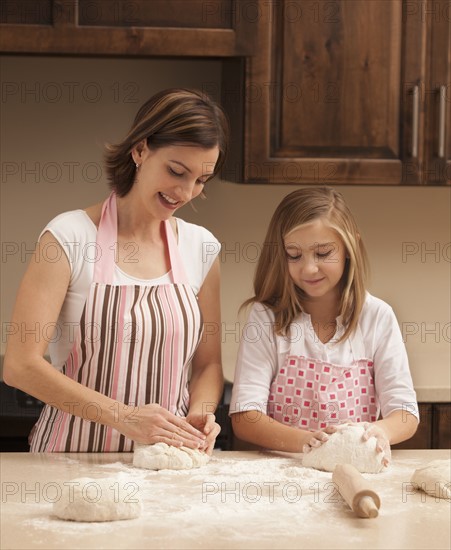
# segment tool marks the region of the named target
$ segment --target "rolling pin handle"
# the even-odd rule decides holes
[[[379,510],[371,496],[363,496],[360,500],[357,507],[357,512],[360,517],[374,518],[378,516]]]
[[[378,516],[378,511],[381,505],[380,498],[376,492],[371,488],[371,484],[364,478],[352,464],[338,464],[335,468],[332,476],[332,480],[336,485],[340,494],[356,515],[362,518],[374,518]]]

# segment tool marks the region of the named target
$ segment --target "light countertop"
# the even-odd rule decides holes
[[[394,451],[392,465],[381,474],[365,475],[382,500],[379,516],[373,519],[358,519],[333,489],[331,474],[301,467],[301,455],[270,452],[244,451],[216,451],[208,465],[197,470],[155,472],[132,468],[132,454],[54,454],[2,453],[1,459],[2,499],[1,524],[1,549],[64,548],[228,549],[358,548],[375,549],[450,549],[450,501],[434,498],[415,491],[409,482],[414,469],[432,460],[451,457],[449,450]],[[52,515],[52,503],[63,483],[77,477],[114,477],[122,481],[135,483],[144,506],[143,514],[137,519],[103,523],[79,523],[62,521]]]

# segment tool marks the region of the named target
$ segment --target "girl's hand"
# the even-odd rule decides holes
[[[303,446],[302,452],[305,454],[309,453],[313,448],[318,448],[330,438],[327,436],[337,431],[337,426],[331,425],[322,430],[319,430],[312,433],[310,439]]]
[[[185,419],[177,416],[171,413],[166,409],[157,404],[150,404],[137,407],[129,407],[124,405],[122,417],[119,422],[120,426],[111,425],[127,437],[141,444],[153,444],[161,442],[177,447],[184,446],[194,449],[204,448],[206,437],[203,433],[194,427]]]
[[[216,438],[222,429],[215,420],[215,415],[212,413],[200,414],[202,413],[189,413],[186,418],[186,421],[205,434],[206,438],[203,445],[200,449],[204,451],[209,455],[211,455],[213,451]]]
[[[348,421],[336,427],[339,429],[349,426],[356,426],[363,427],[365,431],[361,438],[366,442],[371,437],[375,437],[377,441],[376,446],[376,453],[384,453],[382,460],[383,466],[388,466],[391,460],[391,452],[390,443],[386,433],[377,423],[363,422],[356,422]]]
[[[365,431],[362,437],[363,440],[366,441],[371,437],[375,437],[377,441],[376,450],[379,454],[382,451],[383,455],[382,463],[385,467],[388,466],[391,460],[391,449],[389,440],[384,430],[380,426],[375,423],[365,422],[357,424],[359,425],[363,425]]]

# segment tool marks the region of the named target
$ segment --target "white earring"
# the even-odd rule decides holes
[[[138,168],[139,170],[139,164],[137,163],[135,165],[137,170]]]

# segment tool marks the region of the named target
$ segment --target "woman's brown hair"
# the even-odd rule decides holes
[[[284,239],[289,233],[306,223],[321,219],[340,236],[345,245],[347,258],[344,272],[341,281],[341,297],[339,308],[345,330],[339,341],[346,339],[354,332],[365,300],[367,278],[369,271],[369,266],[366,251],[353,216],[340,193],[331,187],[312,187],[294,191],[284,198],[275,211],[270,222],[254,278],[254,296],[243,304],[243,307],[256,302],[262,303],[272,310],[275,316],[275,334],[287,335],[291,324],[302,310],[302,304],[307,295],[294,284],[289,274]]]
[[[212,177],[218,173],[224,162],[227,152],[227,146],[229,131],[228,121],[221,107],[205,94],[196,90],[180,89],[173,88],[161,91],[150,98],[139,110],[128,134],[120,143],[114,145],[108,144],[106,148],[105,160],[107,176],[110,187],[121,197],[125,196],[130,190],[135,180],[136,169],[131,152],[141,141],[146,140],[148,147],[155,150],[162,147],[174,145],[196,146],[208,149],[218,146],[219,154]]]

